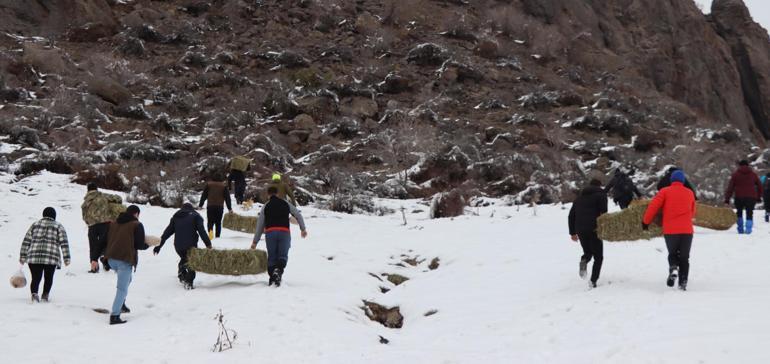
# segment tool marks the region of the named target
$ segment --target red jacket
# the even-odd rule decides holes
[[[643,224],[650,224],[662,208],[662,216],[663,232],[665,235],[678,234],[693,234],[693,220],[696,210],[696,205],[694,193],[680,182],[673,182],[670,186],[660,190],[649,205],[644,215],[643,220]]]
[[[760,201],[763,194],[763,188],[758,176],[750,166],[740,166],[732,175],[725,193],[725,202],[729,203],[731,197],[740,198],[752,198]]]

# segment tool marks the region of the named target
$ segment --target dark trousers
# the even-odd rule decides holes
[[[245,177],[241,176],[234,176],[228,181],[234,184],[234,194],[237,204],[241,204],[244,200],[246,185]]]
[[[216,237],[220,237],[222,228],[222,222],[224,207],[220,206],[207,206],[207,230],[210,231],[216,226]]]
[[[668,259],[670,270],[677,266],[679,269],[679,282],[687,282],[689,273],[689,259],[693,236],[692,234],[672,234],[668,235],[664,235],[664,237],[668,251]]]
[[[734,202],[736,209],[737,218],[742,219],[744,209],[746,212],[746,220],[753,220],[753,212],[755,207],[756,201],[754,198],[748,198],[742,197],[738,198],[736,197]]]
[[[597,232],[593,231],[591,232],[586,232],[578,233],[579,240],[584,252],[583,256],[581,258],[582,261],[588,262],[593,258],[594,262],[592,268],[591,281],[596,282],[599,277],[603,261],[603,241],[598,237]]]
[[[176,251],[180,258],[180,261],[178,265],[178,277],[181,282],[186,282],[192,284],[196,276],[196,272],[189,268],[187,264],[188,260],[187,255],[190,248],[182,249],[176,248]]]
[[[55,271],[57,267],[56,265],[40,264],[28,264],[31,274],[32,281],[30,287],[31,293],[36,294],[38,293],[39,285],[44,275],[45,278],[43,290],[43,295],[47,296],[49,294],[52,287]]]
[[[105,249],[104,242],[107,242],[106,236],[109,230],[110,222],[101,223],[92,225],[88,227],[88,235],[90,255],[90,261],[94,262],[98,261],[100,257],[103,253]]]
[[[282,274],[287,264],[288,258],[288,254],[291,244],[291,236],[289,232],[279,231],[266,233],[266,240],[268,260],[268,274],[271,275],[277,269]]]

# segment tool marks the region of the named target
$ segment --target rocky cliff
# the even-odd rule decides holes
[[[749,156],[761,170],[770,156],[764,149],[770,130],[770,40],[766,31],[753,21],[742,0],[715,0],[711,14],[706,17],[691,0],[380,0],[294,0],[128,1],[87,0],[31,1],[22,7],[18,1],[0,0],[0,133],[4,134],[3,167],[22,176],[42,169],[75,174],[78,181],[98,180],[105,187],[128,190],[135,201],[172,205],[180,203],[202,178],[223,172],[228,157],[241,153],[255,159],[250,195],[259,196],[259,180],[274,170],[289,174],[307,202],[315,198],[345,211],[374,210],[368,197],[423,197],[455,189],[467,195],[510,196],[512,202],[568,200],[588,176],[604,175],[619,167],[640,171],[634,178],[646,190],[669,164],[684,166],[706,199],[717,199],[735,160]]]

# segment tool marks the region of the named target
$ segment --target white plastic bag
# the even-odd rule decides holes
[[[24,267],[23,266],[18,269],[18,271],[11,276],[10,281],[11,285],[15,288],[22,288],[26,286],[27,282],[27,280],[22,269]]]

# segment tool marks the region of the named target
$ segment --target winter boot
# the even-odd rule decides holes
[[[278,268],[273,272],[272,278],[273,282],[273,283],[276,287],[280,287],[282,278],[283,270],[284,269]]]
[[[686,291],[687,289],[687,282],[686,280],[684,281],[680,281],[679,284],[679,289],[683,291]]]
[[[31,301],[34,303],[40,303],[40,299],[37,293],[32,293],[31,296]]]
[[[766,223],[770,222],[770,212],[765,212],[764,218]]]
[[[275,267],[268,267],[267,270],[268,275],[269,279],[268,286],[272,286],[275,283],[274,278]]]
[[[111,267],[109,266],[108,259],[105,257],[101,257],[100,259],[101,261],[105,272],[107,272],[111,270]]]
[[[47,303],[49,302],[49,295],[45,293],[41,296],[41,301]]]
[[[744,232],[744,222],[743,218],[738,218],[737,221],[737,228],[738,234],[743,234]]]
[[[121,313],[129,313],[132,311],[124,304],[126,303],[124,303],[121,308]]]
[[[753,220],[746,220],[745,223],[745,234],[751,234],[753,229]]]
[[[587,275],[587,265],[588,261],[585,259],[581,258],[579,265],[579,275],[581,279],[585,279]]]
[[[596,288],[597,286],[597,285],[596,281],[591,281],[590,283],[590,287],[592,288]]]
[[[127,321],[121,319],[120,316],[121,315],[111,315],[110,318],[109,324],[111,325],[122,324],[126,323]]]
[[[673,287],[676,280],[677,280],[678,276],[678,267],[674,267],[676,266],[670,268],[670,272],[668,277],[666,283],[668,287]]]
[[[208,233],[209,240],[214,240],[214,232],[213,230],[209,230]]]

